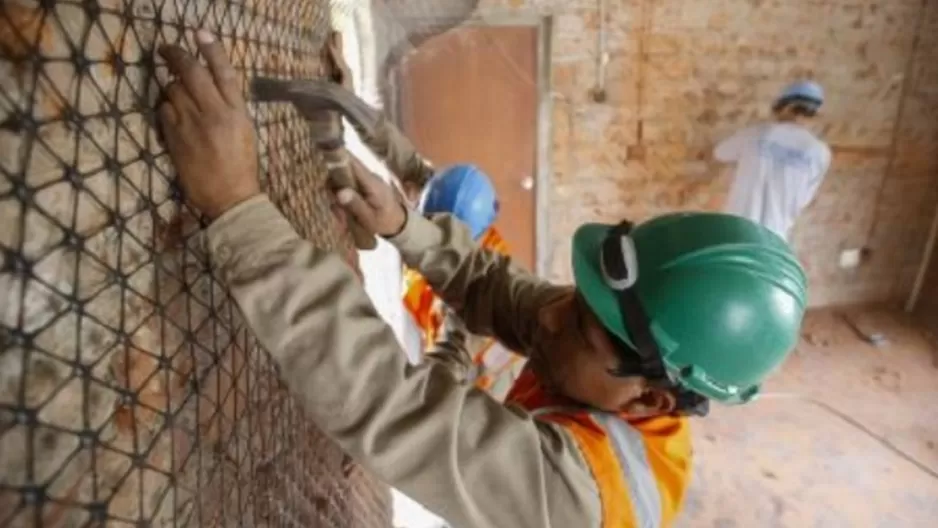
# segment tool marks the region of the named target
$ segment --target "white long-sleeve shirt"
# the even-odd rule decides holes
[[[720,143],[713,154],[718,161],[737,164],[736,172],[724,211],[755,221],[777,233],[787,240],[790,230],[801,211],[810,203],[817,191],[830,164],[831,152],[827,145],[804,127],[793,123],[768,123],[743,129]]]

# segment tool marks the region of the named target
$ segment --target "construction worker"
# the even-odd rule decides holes
[[[503,399],[523,365],[522,357],[508,350],[492,338],[472,336],[453,312],[448,310],[419,272],[411,267],[404,270],[404,304],[421,333],[423,349],[431,354],[443,352],[467,372],[465,377],[498,399]],[[421,214],[427,215],[448,213],[468,226],[473,238],[481,248],[508,256],[508,246],[494,225],[498,212],[498,202],[495,188],[488,176],[474,165],[458,164],[442,170],[427,183],[418,209]],[[462,345],[455,348],[437,346],[444,320],[451,317],[447,339],[459,339]]]
[[[729,194],[725,211],[764,225],[786,239],[799,214],[813,199],[830,165],[831,153],[829,147],[809,130],[808,126],[824,103],[824,93],[821,86],[812,81],[798,81],[786,87],[773,104],[774,121],[743,129],[717,145],[713,156],[720,162],[736,164],[736,173]]]
[[[715,213],[667,215],[635,226],[590,224],[578,228],[573,241],[574,287],[553,285],[514,266],[504,256],[478,248],[465,225],[444,214],[428,219],[405,208],[398,193],[374,175],[358,172],[357,190],[340,189],[336,199],[362,226],[396,244],[408,266],[418,269],[473,333],[492,336],[530,359],[504,405],[444,371],[437,362],[408,367],[393,332],[379,317],[356,277],[339,255],[303,240],[262,191],[259,183],[255,135],[236,76],[220,44],[210,33],[199,32],[196,40],[208,67],[176,45],[159,49],[175,79],[159,112],[169,151],[186,198],[212,222],[202,235],[217,274],[226,284],[258,341],[266,348],[313,421],[355,459],[384,480],[459,527],[645,527],[670,526],[682,504],[690,472],[691,450],[687,414],[702,413],[709,399],[731,404],[747,403],[757,396],[761,382],[783,362],[795,343],[805,308],[806,278],[784,240],[747,219]]]

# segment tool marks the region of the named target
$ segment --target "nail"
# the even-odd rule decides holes
[[[338,191],[336,197],[338,202],[342,205],[346,205],[353,201],[355,197],[355,192],[351,189],[345,188]]]
[[[215,38],[213,34],[207,30],[203,29],[199,29],[196,34],[197,40],[202,44],[210,44],[214,42]]]

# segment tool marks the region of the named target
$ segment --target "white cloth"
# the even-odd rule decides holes
[[[743,129],[717,145],[714,154],[716,160],[727,163],[736,162],[736,174],[730,190],[725,211],[754,221],[774,231],[787,240],[790,231],[798,215],[812,200],[820,185],[831,161],[831,151],[827,145],[804,127],[791,123],[769,123]]]

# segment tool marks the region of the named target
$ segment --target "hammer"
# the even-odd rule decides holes
[[[323,154],[327,172],[327,183],[333,192],[343,188],[350,188],[362,192],[353,171],[362,170],[358,165],[351,163],[349,154],[344,147],[342,117],[337,108],[322,104],[305,89],[312,81],[292,81],[270,78],[255,78],[252,83],[252,91],[256,102],[290,102],[295,106],[300,114],[310,122],[313,139],[317,147]],[[351,77],[341,57],[342,46],[340,33],[334,32],[329,35],[322,52],[321,63],[324,68],[323,72],[329,81],[317,81],[317,83],[336,86],[350,85]],[[356,248],[366,250],[374,249],[377,245],[375,234],[367,230],[353,218],[349,218],[349,230]]]

